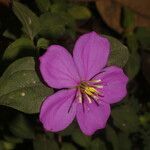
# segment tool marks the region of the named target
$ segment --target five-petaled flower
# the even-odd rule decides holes
[[[87,135],[92,135],[96,130],[104,128],[108,119],[110,115],[110,104],[118,102],[125,96],[127,92],[126,87],[128,80],[127,76],[124,74],[122,69],[116,66],[112,66],[108,67],[106,66],[108,59],[110,51],[110,44],[108,40],[94,32],[90,32],[81,36],[77,41],[74,48],[73,53],[73,58],[71,55],[66,49],[61,46],[57,45],[53,45],[49,47],[47,51],[44,55],[40,57],[40,70],[43,78],[47,84],[51,87],[61,90],[50,96],[46,98],[44,102],[41,107],[40,116],[40,120],[43,124],[44,128],[49,131],[55,132],[60,131],[64,129],[76,118],[82,132]]]

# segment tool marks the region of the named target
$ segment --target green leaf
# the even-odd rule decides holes
[[[138,28],[136,32],[136,36],[141,45],[144,50],[146,50],[150,51],[150,28],[147,28],[142,27]]]
[[[105,143],[98,138],[97,138],[93,140],[92,140],[90,144],[90,150],[106,150],[106,148]]]
[[[8,59],[10,60],[15,59],[22,56],[30,56],[30,55],[34,56],[35,54],[35,50],[33,42],[29,39],[27,38],[20,38],[18,39],[9,45],[6,49],[3,56],[3,59]]]
[[[119,146],[118,139],[117,135],[114,129],[110,126],[109,125],[106,129],[106,137],[109,142],[112,143],[112,144],[114,150],[119,150]]]
[[[131,141],[126,133],[122,132],[118,134],[119,145],[119,149],[122,150],[131,150]]]
[[[132,30],[134,28],[135,24],[135,16],[133,11],[132,11],[128,8],[124,7],[123,12],[123,27],[126,29],[131,29]]]
[[[73,141],[83,147],[89,147],[91,140],[91,138],[87,136],[84,135],[80,130],[76,129],[72,134]]]
[[[18,137],[12,136],[13,135],[9,136],[4,136],[4,140],[11,143],[15,143],[18,144],[19,143],[23,143],[23,139]]]
[[[25,139],[33,139],[35,136],[35,134],[32,128],[31,127],[31,126],[26,118],[23,114],[19,114],[11,123],[10,121],[10,125],[9,128],[12,134],[17,137]]]
[[[120,67],[124,67],[128,60],[129,55],[128,48],[124,45],[118,40],[110,36],[106,36],[105,34],[106,39],[107,37],[110,42],[110,46],[111,50],[108,62],[108,66],[115,65]]]
[[[9,30],[5,30],[3,34],[4,37],[14,40],[16,40],[16,38],[17,38],[15,34],[11,33]]]
[[[63,143],[62,146],[61,150],[77,150],[75,146],[73,144],[69,143]]]
[[[140,114],[139,121],[140,119],[140,124],[146,128],[150,127],[149,126],[150,118],[150,113],[146,112],[145,114],[141,115]]]
[[[129,33],[131,34],[128,34],[126,35],[127,45],[131,53],[133,53],[137,52],[139,45],[136,37],[135,34]]]
[[[130,79],[130,80],[134,78],[139,71],[140,67],[140,55],[138,53],[138,49],[139,45],[136,37],[135,34],[131,33],[127,34],[126,33],[126,38],[128,47],[130,51],[130,56],[128,61],[125,67],[126,71],[127,74]]]
[[[49,47],[50,41],[44,38],[40,38],[37,43],[37,46],[38,48],[47,49],[48,45]]]
[[[89,9],[87,7],[83,6],[76,5],[72,7],[68,10],[68,13],[75,19],[80,19],[78,20],[85,19],[89,19],[91,17],[91,13]]]
[[[114,123],[114,125],[120,129],[121,130],[127,133],[134,132],[138,130],[139,126],[139,121],[138,116],[136,112],[136,110],[134,110],[134,108],[129,105],[123,105],[119,106],[115,108],[112,109],[112,115]]]
[[[39,34],[44,37],[47,38],[51,38],[51,37],[55,38],[59,37],[63,35],[65,31],[65,23],[64,23],[62,18],[56,14],[46,13],[45,13],[41,15],[40,18],[41,25],[41,29]]]
[[[33,142],[33,144],[34,150],[59,150],[58,144],[54,141],[51,139],[51,140],[47,138],[43,135],[40,135],[37,137],[36,138]]]
[[[23,29],[28,36],[33,40],[33,39],[38,32],[39,32],[40,26],[39,20],[37,16],[26,6],[16,1],[13,1],[13,5],[12,7],[13,11],[18,18],[21,22],[23,26]]]
[[[15,146],[15,144],[13,143],[8,142],[4,141],[0,141],[0,150],[14,150]]]
[[[50,12],[53,13],[57,13],[61,15],[60,12],[63,13],[64,13],[67,8],[67,4],[63,2],[59,2],[61,1],[53,3],[50,7]]]
[[[130,80],[134,78],[136,76],[140,69],[140,55],[136,52],[131,54],[127,63],[125,67],[126,72]]]
[[[8,106],[26,113],[38,113],[40,108],[41,103],[42,103],[46,96],[50,95],[54,92],[53,91],[52,89],[45,86],[40,80],[35,70],[35,63],[34,58],[30,57],[25,57],[27,58],[24,58],[17,60],[8,67],[1,78],[0,79],[0,105],[3,105]]]
[[[50,0],[35,0],[36,3],[38,7],[41,12],[47,12],[49,9],[51,5]]]

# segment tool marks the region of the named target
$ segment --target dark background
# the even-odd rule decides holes
[[[77,150],[146,150],[150,150],[150,100],[150,27],[150,0],[71,0],[0,0],[0,89],[0,150]],[[44,97],[54,92],[45,85],[38,70],[38,57],[44,53],[48,46],[54,43],[65,46],[72,54],[72,49],[77,38],[83,34],[93,30],[99,33],[108,35],[120,41],[120,42],[113,41],[116,45],[114,58],[110,58],[113,63],[123,68],[130,80],[128,84],[128,94],[122,102],[112,106],[112,112],[107,125],[105,129],[96,132],[93,136],[89,137],[82,134],[76,122],[75,122],[65,130],[59,133],[45,133],[38,119],[39,109]],[[21,85],[25,86],[25,89],[29,94],[25,97],[20,98],[19,92],[23,89],[21,87],[17,92],[15,88]],[[33,77],[38,83],[37,87],[29,89],[27,85]],[[24,79],[23,74],[23,68],[27,71],[32,70],[33,74]],[[122,43],[128,47],[124,50]],[[25,56],[32,56],[26,59]],[[21,61],[17,60],[22,57]],[[122,60],[126,60],[124,64]],[[19,70],[19,74],[15,74]]]

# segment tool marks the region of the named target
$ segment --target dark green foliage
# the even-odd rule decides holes
[[[129,56],[128,48],[124,45],[118,40],[112,37],[108,36],[106,36],[110,42],[111,43],[110,48],[110,54],[108,62],[108,66],[115,65],[121,67],[121,68],[124,67],[128,60]]]
[[[39,112],[39,109],[41,104],[45,97],[53,92],[53,90],[45,86],[40,80],[35,69],[35,63],[34,58],[30,57],[27,57],[20,59],[11,64],[4,73],[2,77],[0,79],[0,105],[3,105],[15,108],[15,109],[28,113],[35,113]]]
[[[150,91],[150,29],[143,27],[135,28],[136,17],[134,12],[128,8],[123,6],[121,20],[122,26],[124,33],[116,33],[109,28],[97,13],[94,2],[83,2],[81,3],[77,0],[36,0],[32,1],[20,0],[14,0],[6,10],[1,9],[1,0],[0,3],[0,10],[2,10],[0,14],[0,74],[1,72],[0,81],[0,150],[150,150],[150,102],[149,104],[150,97],[149,91]],[[111,107],[112,111],[106,127],[102,130],[98,131],[92,136],[85,136],[81,131],[75,120],[68,128],[63,131],[56,133],[52,133],[44,131],[42,126],[39,121],[39,115],[40,107],[45,98],[53,93],[53,89],[47,86],[44,82],[39,71],[39,62],[38,58],[42,55],[51,44],[60,44],[71,50],[78,36],[84,33],[89,32],[93,30],[100,32],[110,41],[110,54],[107,66],[115,65],[121,67],[129,77],[128,90],[128,95],[122,102]]]

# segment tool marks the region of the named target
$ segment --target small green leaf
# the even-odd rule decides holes
[[[146,50],[150,51],[150,28],[147,28],[142,27],[138,28],[136,32],[136,36],[141,45],[144,50]]]
[[[92,140],[90,144],[90,150],[106,150],[106,148],[105,143],[98,138],[97,138],[93,140]]]
[[[49,10],[50,6],[51,5],[50,0],[35,0],[36,3],[38,7],[41,12],[47,12]]]
[[[69,143],[63,143],[62,146],[61,150],[77,150],[75,146],[73,144]]]
[[[112,143],[112,144],[114,150],[119,150],[119,146],[118,139],[117,135],[114,129],[110,126],[109,125],[106,129],[106,137],[109,142]]]
[[[26,118],[23,114],[19,114],[11,123],[10,121],[10,125],[9,128],[12,134],[17,137],[25,139],[33,139],[35,135],[33,129],[32,130],[31,126]]]
[[[126,72],[130,80],[134,78],[139,71],[140,69],[140,55],[136,52],[131,54],[127,63],[125,67]]]
[[[66,3],[62,2],[58,1],[60,2],[57,2],[53,3],[50,7],[50,12],[52,13],[56,13],[60,14],[61,13],[59,12],[64,13],[67,7]]]
[[[5,30],[3,34],[4,37],[14,40],[16,40],[16,35],[12,33],[8,30]]]
[[[48,45],[49,47],[50,41],[44,38],[40,38],[37,43],[37,46],[38,48],[47,49]]]
[[[85,147],[89,147],[91,139],[90,137],[84,135],[80,130],[76,129],[72,134],[73,141],[81,146]]]
[[[135,34],[129,33],[131,34],[128,34],[126,35],[127,45],[129,49],[130,52],[133,53],[137,52],[139,45],[136,37]]]
[[[34,58],[30,57],[25,57],[27,58],[24,58],[17,60],[8,67],[1,78],[0,79],[0,105],[3,105],[8,106],[26,113],[38,113],[40,108],[40,106],[43,101],[47,96],[52,94],[53,92],[53,90],[52,89],[45,86],[40,80],[35,70],[35,63]]]
[[[124,45],[118,40],[112,37],[108,36],[105,35],[106,39],[107,37],[110,42],[110,49],[111,49],[109,58],[108,62],[108,66],[115,65],[119,66],[120,67],[124,67],[128,60],[129,55],[128,48]]]
[[[112,115],[114,123],[114,125],[120,129],[121,130],[127,133],[134,132],[138,130],[139,126],[139,121],[138,117],[136,113],[136,109],[135,111],[134,108],[129,105],[122,105],[118,107],[112,109]]]
[[[8,142],[4,141],[2,143],[2,149],[1,149],[0,150],[10,150],[14,150],[15,146],[15,144],[13,143]],[[0,144],[0,149],[1,147],[1,146]]]
[[[91,17],[91,13],[89,9],[87,7],[83,6],[76,5],[72,7],[68,10],[68,12],[73,18],[81,20],[82,19],[89,19]]]
[[[139,120],[140,120],[140,124],[144,126],[145,128],[149,126],[150,120],[150,113],[146,112],[148,113],[146,113],[142,115],[140,115]]]
[[[23,26],[23,29],[28,36],[33,40],[33,39],[38,32],[39,32],[40,26],[39,19],[28,7],[23,4],[20,3],[16,1],[13,1],[13,8],[12,6],[13,11],[18,18],[21,22]]]
[[[134,28],[135,24],[135,17],[134,12],[130,10],[130,9],[125,7],[123,10],[123,27],[126,29],[131,29],[132,30]]]
[[[27,38],[20,38],[18,39],[9,45],[6,49],[3,56],[3,59],[12,60],[22,56],[34,56],[35,54],[35,50],[33,42],[29,39]]]
[[[4,140],[11,143],[17,143],[15,144],[22,143],[23,143],[23,139],[18,137],[16,137],[12,135],[10,136],[4,136]]]
[[[41,15],[40,18],[41,25],[41,29],[39,34],[44,37],[47,38],[51,38],[51,37],[55,38],[59,37],[63,35],[65,31],[65,25],[61,17],[56,14],[46,13],[45,13]]]

